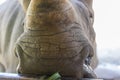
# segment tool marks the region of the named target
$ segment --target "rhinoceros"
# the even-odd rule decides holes
[[[96,46],[95,36],[95,32],[93,28],[94,17],[94,13],[92,7],[92,0],[7,0],[4,4],[0,5],[0,71],[3,72],[17,73],[21,74],[38,75],[49,75],[58,72],[63,76],[67,76],[79,78],[86,77],[96,77],[96,76],[93,70],[97,65]]]

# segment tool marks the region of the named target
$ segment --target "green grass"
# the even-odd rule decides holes
[[[51,77],[46,78],[46,76],[42,76],[39,80],[62,80],[60,79],[61,77],[59,73],[56,73],[50,76]]]

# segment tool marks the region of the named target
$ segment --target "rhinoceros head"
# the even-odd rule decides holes
[[[16,49],[15,51],[19,59],[18,72],[22,74],[32,74],[47,75],[52,74],[56,72],[58,72],[63,76],[68,76],[80,78],[83,77],[96,77],[93,71],[90,67],[92,65],[92,68],[95,64],[93,60],[91,65],[91,60],[95,53],[96,46],[95,43],[95,35],[92,25],[93,27],[93,17],[92,4],[92,0],[20,0],[22,6],[26,13],[25,29],[24,32],[17,41],[16,45]]]

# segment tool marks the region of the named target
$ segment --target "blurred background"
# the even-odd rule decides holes
[[[99,60],[99,65],[96,71],[99,76],[102,77],[110,78],[117,77],[115,78],[120,77],[120,19],[119,21],[120,17],[120,9],[119,11],[120,5],[120,0],[94,0],[93,6],[95,14],[95,17],[94,28],[96,32],[97,49],[98,56]]]
[[[0,4],[1,4],[5,1],[7,0],[0,0]]]
[[[99,65],[95,71],[97,73],[98,77],[103,78],[119,78],[120,76],[120,35],[119,37],[120,33],[120,20],[119,22],[120,16],[120,0],[94,0],[93,6],[95,14],[95,18],[94,27],[96,34],[97,48],[97,52],[99,60]],[[0,4],[1,4],[6,0],[0,0]]]

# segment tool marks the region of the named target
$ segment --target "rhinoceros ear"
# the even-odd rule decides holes
[[[92,7],[93,0],[83,0],[89,5],[87,6]]]

